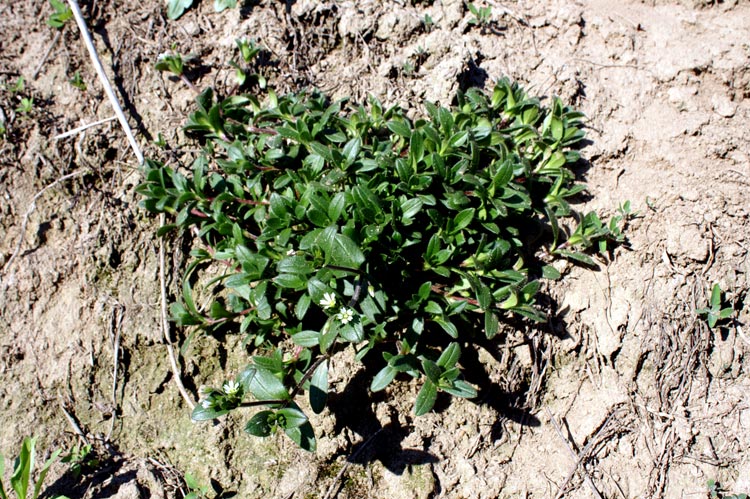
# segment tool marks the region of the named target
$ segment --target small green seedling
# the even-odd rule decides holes
[[[175,20],[182,16],[193,4],[194,0],[169,0],[167,7],[167,15],[170,20]],[[237,0],[214,0],[214,12],[221,12],[228,8],[233,8],[237,6]]]
[[[707,320],[709,327],[713,329],[720,320],[724,320],[728,318],[733,314],[733,307],[721,308],[723,302],[722,295],[723,293],[718,283],[713,285],[710,302],[710,307],[702,308],[696,311],[698,315],[703,317]]]
[[[422,24],[426,32],[430,32],[434,29],[435,25],[433,20],[431,16],[429,14],[425,14],[425,15],[422,20]]]
[[[25,80],[23,76],[19,76],[15,83],[11,85],[6,86],[7,91],[12,94],[16,94],[21,92],[25,90]]]
[[[62,458],[61,462],[69,464],[71,473],[76,477],[80,477],[83,472],[98,467],[100,462],[90,444],[87,444],[81,447],[77,446],[73,446],[69,453]]]
[[[748,494],[743,493],[730,495],[725,494],[720,485],[716,480],[710,479],[707,484],[710,496],[713,499],[748,499]]]
[[[178,53],[173,53],[167,52],[159,55],[155,64],[154,67],[158,71],[171,73],[180,79],[190,88],[197,93],[199,93],[198,89],[195,86],[186,76],[184,72],[185,68],[185,64],[193,60],[194,56],[184,56]]]
[[[209,487],[198,482],[196,478],[191,474],[186,472],[184,478],[185,484],[187,485],[189,492],[183,499],[205,499],[209,497],[209,493],[212,491]]]
[[[79,71],[76,71],[73,76],[73,77],[69,79],[69,83],[76,88],[84,92],[87,88],[86,83],[84,82],[82,77]]]
[[[69,19],[73,17],[72,11],[64,1],[60,0],[49,0],[55,12],[49,16],[47,22],[48,25],[54,28],[61,29]]]
[[[154,141],[153,139],[153,144],[162,149],[165,149],[167,145],[166,139],[163,136],[161,132],[159,132],[156,139]]]
[[[473,3],[468,3],[467,7],[473,16],[469,21],[469,24],[478,26],[484,29],[490,25],[492,16],[492,10],[490,6],[484,7],[478,7]]]
[[[41,487],[50,467],[57,458],[61,450],[55,451],[52,455],[45,463],[40,472],[37,481],[32,483],[32,474],[34,470],[35,460],[35,448],[36,438],[31,438],[27,437],[23,441],[20,453],[15,462],[13,472],[10,478],[10,490],[14,491],[17,499],[27,499],[31,484],[33,484],[31,499],[37,499],[41,491]],[[0,453],[0,499],[9,499],[2,481],[4,471],[4,458]],[[68,499],[63,496],[60,496],[55,499]]]
[[[256,71],[257,66],[256,59],[263,49],[253,41],[243,37],[243,38],[235,40],[243,63],[238,63],[234,61],[230,61],[229,65],[235,68],[235,74],[237,85],[241,87],[255,81],[260,89],[265,89],[267,84],[266,78]]]
[[[19,106],[16,109],[17,112],[24,114],[28,114],[33,110],[34,100],[33,98],[27,98],[25,97],[21,99]]]

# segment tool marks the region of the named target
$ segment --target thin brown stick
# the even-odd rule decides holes
[[[77,0],[67,0],[70,6],[82,37],[90,55],[93,65],[118,118],[130,145],[140,164],[144,163],[144,157],[140,148],[127,121],[127,119],[118,100],[101,63],[79,6]]]
[[[169,325],[167,313],[166,279],[165,270],[165,251],[163,238],[160,238],[159,247],[159,267],[160,283],[162,328],[164,340],[166,344],[169,358],[175,382],[180,393],[191,409],[195,409],[195,404],[182,383],[181,376],[175,353],[169,334]],[[160,220],[160,224],[163,228],[165,224],[165,216],[161,213]]]
[[[554,417],[549,408],[545,408],[549,418],[553,425],[558,435],[565,445],[575,462],[573,467],[564,481],[559,488],[557,493],[554,499],[560,499],[564,494],[564,490],[567,485],[572,479],[579,467],[581,467],[586,481],[592,492],[598,499],[603,498],[594,485],[588,472],[582,464],[586,458],[591,446],[596,439],[592,439],[580,454],[576,454],[568,441],[563,434],[561,429]],[[606,427],[609,421],[609,418],[602,427]]]
[[[81,429],[75,418],[65,407],[64,403],[59,399],[59,406],[63,412],[64,415],[76,434],[83,440],[86,445],[90,445],[89,440]]]
[[[48,59],[53,49],[57,43],[61,36],[62,30],[58,29],[53,39],[47,49],[38,65],[34,71],[32,75],[32,79],[36,79],[39,73],[44,65]]]
[[[30,215],[35,209],[37,200],[47,191],[63,181],[88,173],[91,170],[83,169],[62,176],[35,194],[25,213],[16,245],[14,250],[10,257],[3,267],[2,271],[6,274],[12,263],[19,253],[23,243],[24,237],[28,224]]]

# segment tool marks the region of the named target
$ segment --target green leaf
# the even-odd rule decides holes
[[[442,373],[442,369],[434,362],[428,359],[421,360],[423,371],[426,376],[428,380],[432,381],[436,385],[438,384]]]
[[[498,318],[491,310],[485,310],[485,332],[487,339],[491,339],[498,333],[499,329],[499,323]]]
[[[193,0],[169,0],[167,11],[167,15],[170,20],[175,20],[182,16],[185,11],[192,6]]]
[[[475,388],[466,382],[462,380],[455,380],[451,385],[445,386],[441,386],[441,389],[450,394],[457,397],[466,398],[473,398],[477,396],[477,392]]]
[[[421,209],[423,205],[422,200],[418,198],[406,199],[401,205],[401,208],[403,212],[403,219],[410,219],[414,217]]]
[[[721,305],[721,297],[722,291],[718,283],[713,285],[711,296],[711,304],[713,308],[719,308]]]
[[[331,324],[333,323],[329,320],[323,328],[320,334],[320,338],[319,343],[321,352],[326,353],[331,346],[332,346],[339,334],[339,328]]]
[[[451,321],[445,320],[441,318],[433,318],[434,322],[441,326],[441,327],[447,334],[453,338],[458,338],[458,331],[455,325]]]
[[[378,372],[372,380],[370,387],[371,392],[377,392],[382,390],[386,388],[397,375],[398,371],[389,365],[387,365]]]
[[[249,390],[257,400],[261,401],[266,400],[289,400],[289,395],[288,390],[284,385],[270,370],[262,369],[256,369],[255,375],[249,380]]]
[[[304,276],[302,276],[295,274],[280,274],[273,279],[273,282],[278,286],[282,288],[288,288],[298,290],[303,289],[307,287],[307,281]]]
[[[221,12],[228,8],[234,8],[237,4],[237,0],[214,0],[214,8],[215,12]]]
[[[328,361],[324,360],[316,370],[311,379],[309,393],[310,405],[313,411],[317,414],[321,413],[324,409],[327,401],[328,385]]]
[[[437,386],[429,379],[425,379],[424,383],[417,396],[415,403],[414,411],[416,416],[420,416],[430,411],[433,407],[437,398]]]
[[[469,137],[469,132],[464,130],[455,134],[450,138],[449,142],[449,146],[453,148],[458,148],[463,146],[467,141]]]
[[[227,414],[229,410],[217,410],[212,407],[208,408],[204,408],[200,403],[193,409],[191,416],[192,421],[204,421],[214,419]]]
[[[328,227],[320,234],[319,243],[325,254],[327,264],[348,268],[357,269],[365,260],[364,254],[353,240],[346,236],[337,232],[335,227]]]
[[[257,413],[249,420],[245,427],[245,431],[253,436],[266,437],[272,433],[275,421],[274,412],[270,410],[265,410]]]
[[[298,428],[307,422],[309,420],[302,411],[295,407],[286,407],[288,408],[281,409],[276,412],[276,416],[277,422],[280,427],[285,429]]]
[[[568,259],[578,261],[585,264],[593,267],[597,267],[596,262],[589,256],[579,252],[574,252],[567,250],[558,249],[554,252]]]
[[[451,342],[441,354],[437,361],[437,364],[447,370],[453,368],[456,364],[460,357],[460,348],[457,342]]]
[[[40,471],[39,476],[35,484],[34,491],[32,499],[37,499],[41,490],[44,480],[51,466],[57,459],[61,452],[61,448],[55,451],[45,463]]]
[[[389,121],[387,124],[388,129],[397,135],[398,135],[407,139],[411,138],[411,128],[405,120],[400,120],[396,121]]]
[[[347,142],[343,149],[343,154],[345,158],[348,165],[352,164],[356,159],[361,149],[362,142],[359,137],[356,137]]]
[[[304,318],[308,310],[311,303],[311,297],[307,294],[303,294],[299,299],[295,307],[295,315],[300,321]]]
[[[34,467],[35,449],[36,438],[26,437],[23,441],[19,457],[16,460],[14,471],[10,479],[10,483],[18,498],[22,499],[26,498],[30,477]]]
[[[472,208],[468,208],[458,213],[454,219],[454,224],[453,228],[452,233],[456,233],[464,229],[469,226],[474,217],[476,209]]]
[[[561,274],[554,266],[550,265],[542,266],[542,276],[546,279],[553,280],[557,280],[561,278]]]
[[[310,262],[308,262],[304,256],[298,256],[287,256],[281,259],[278,264],[277,269],[280,274],[284,273],[305,275],[313,272],[313,268]]]
[[[733,312],[733,308],[729,308],[721,309],[718,315],[718,319],[723,320],[728,318],[731,317],[731,316]]]
[[[319,332],[311,330],[304,330],[291,336],[293,342],[297,345],[308,348],[314,347],[319,344],[320,334]]]
[[[313,429],[309,421],[296,428],[289,428],[285,429],[285,432],[289,438],[293,440],[300,448],[309,452],[315,452],[316,448],[316,441]]]

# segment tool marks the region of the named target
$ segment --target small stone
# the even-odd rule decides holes
[[[201,29],[198,23],[191,21],[184,23],[184,29],[187,34],[191,36],[197,36],[201,33]]]
[[[736,105],[730,100],[728,96],[722,95],[714,94],[711,99],[712,104],[714,112],[715,112],[721,116],[727,118],[734,116],[736,109]]]

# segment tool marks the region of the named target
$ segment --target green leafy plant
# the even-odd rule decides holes
[[[25,90],[25,79],[23,76],[19,76],[13,85],[7,86],[7,90],[12,94],[14,94],[22,92]]]
[[[10,486],[10,490],[14,491],[17,499],[26,499],[30,490],[31,492],[31,499],[36,499],[40,494],[42,485],[50,467],[57,458],[60,452],[59,450],[55,451],[43,466],[36,481],[32,481],[32,475],[34,471],[35,463],[35,447],[36,439],[27,437],[23,441],[19,455],[15,460],[14,469],[9,481]],[[0,499],[9,499],[2,480],[4,472],[4,458],[0,453]],[[60,496],[55,499],[68,499]],[[33,489],[29,488],[33,485]]]
[[[71,472],[75,477],[79,477],[83,472],[98,467],[100,462],[90,443],[82,446],[75,445],[71,449],[61,460],[61,462],[69,464]]]
[[[69,83],[73,86],[79,90],[84,91],[88,88],[82,77],[79,71],[76,71],[73,76],[73,77],[69,79]]]
[[[159,55],[155,64],[154,67],[158,71],[170,73],[182,80],[187,86],[197,93],[200,93],[193,83],[189,80],[185,74],[185,64],[193,60],[194,56],[184,56],[175,52],[166,52]]]
[[[723,302],[723,292],[718,283],[713,285],[710,301],[710,306],[705,308],[698,309],[696,313],[700,316],[704,317],[710,328],[714,328],[719,321],[727,319],[733,314],[733,308],[731,307],[722,308]]]
[[[253,41],[245,38],[235,40],[239,50],[242,62],[231,61],[230,65],[235,68],[235,74],[238,86],[242,87],[256,82],[260,89],[265,89],[267,84],[266,78],[258,72],[256,59],[263,49]]]
[[[33,98],[22,97],[20,101],[19,106],[15,110],[20,113],[27,114],[33,110],[34,100]]]
[[[47,20],[48,25],[55,28],[60,29],[64,26],[67,21],[73,17],[73,13],[69,6],[62,0],[49,0],[54,12]]]
[[[189,492],[185,495],[184,499],[207,499],[209,496],[209,494],[214,491],[208,486],[201,484],[197,480],[193,475],[189,473],[185,473],[184,477],[185,483],[187,487]]]
[[[468,22],[471,26],[472,25],[478,26],[485,30],[490,24],[492,20],[492,10],[490,6],[482,7],[478,7],[473,3],[468,3],[467,7],[473,16]]]
[[[725,494],[719,483],[713,479],[709,479],[707,484],[710,496],[713,499],[747,499],[749,495],[744,493],[731,495]]]
[[[194,0],[169,0],[167,7],[167,15],[169,19],[175,20],[182,16],[193,4]],[[214,0],[214,12],[221,12],[228,8],[233,8],[237,6],[237,0]]]
[[[478,342],[492,340],[512,317],[544,323],[547,315],[535,304],[541,276],[557,278],[559,273],[536,257],[575,257],[602,239],[621,239],[593,215],[576,215],[568,200],[583,190],[571,168],[581,157],[572,147],[583,139],[582,114],[553,99],[547,108],[516,85],[502,79],[489,96],[474,88],[459,96],[453,109],[424,103],[424,116],[411,120],[401,107],[385,108],[375,97],[359,107],[315,93],[278,96],[270,89],[264,102],[252,95],[236,95],[218,101],[210,88],[201,93],[185,128],[206,144],[189,171],[147,160],[144,183],[138,187],[145,210],[171,215],[173,221],[158,232],[195,231],[199,239],[182,279],[182,300],[171,305],[171,316],[178,325],[204,331],[232,330],[244,335],[247,346],[258,349],[247,368],[218,388],[204,388],[192,418],[209,420],[236,410],[261,408],[247,421],[246,432],[260,437],[282,431],[304,449],[315,450],[314,428],[296,401],[306,392],[312,412],[319,413],[326,407],[329,365],[343,348],[352,348],[358,360],[370,354],[380,366],[369,387],[373,392],[383,390],[398,376],[421,380],[413,411],[418,416],[431,410],[440,392],[471,399],[477,389],[462,378],[461,348],[475,349]],[[558,219],[577,219],[584,227],[568,233]]]

